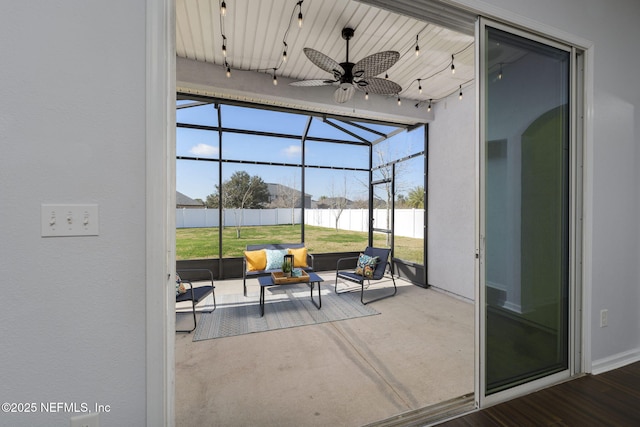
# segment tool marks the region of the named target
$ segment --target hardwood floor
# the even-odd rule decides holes
[[[445,427],[492,426],[600,426],[614,427],[640,426],[640,361],[627,366],[595,376],[589,375],[507,402],[440,424]]]

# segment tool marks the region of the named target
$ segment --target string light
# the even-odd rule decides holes
[[[368,91],[365,91],[365,100],[368,100],[369,99],[369,95]]]
[[[287,60],[287,47],[288,47],[287,43],[283,41],[284,46],[283,55],[282,53],[282,58],[283,62],[286,62]]]
[[[452,55],[451,69],[452,74],[455,74],[454,56],[455,55]]]
[[[224,34],[222,35],[223,41],[222,48],[223,56],[225,57],[227,56],[226,41],[226,37]]]
[[[420,53],[420,49],[418,43],[418,39],[419,35],[416,35],[416,43],[415,52],[415,56],[418,57]]]
[[[273,70],[274,71],[273,74],[273,85],[276,86],[277,86],[278,83],[276,73],[275,75],[276,69],[275,67]]]
[[[301,6],[302,6],[303,1],[299,1],[297,4],[299,7],[298,20],[298,24],[299,28],[302,28],[303,22],[303,18]]]
[[[421,84],[421,79],[418,79],[419,87],[418,86],[419,94],[420,94],[424,93],[423,92]]]
[[[225,1],[222,1],[220,8],[220,13],[222,16],[226,16],[226,5]]]
[[[498,76],[498,79],[501,80],[503,76],[502,69],[502,63],[500,63],[500,68]]]
[[[397,105],[400,106],[401,106],[401,100],[399,96],[399,94],[397,100]]]
[[[432,99],[430,99],[429,102],[427,110],[429,113],[431,110]]]
[[[459,99],[462,100],[463,98],[463,96],[461,86],[460,84]]]
[[[229,65],[225,59],[226,73],[226,77],[229,78],[231,77],[231,70]]]

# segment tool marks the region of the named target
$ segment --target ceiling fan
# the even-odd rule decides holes
[[[291,83],[292,86],[318,86],[335,85],[339,86],[334,93],[334,100],[338,103],[344,103],[351,99],[356,89],[369,93],[387,95],[399,94],[402,90],[401,86],[396,83],[385,78],[374,77],[387,70],[399,60],[400,54],[395,51],[385,51],[370,55],[355,63],[349,62],[349,40],[354,36],[354,29],[345,27],[342,31],[342,38],[346,40],[346,62],[339,63],[322,53],[311,48],[303,48],[304,52],[308,59],[321,69],[333,74],[333,80],[327,79],[304,80]]]

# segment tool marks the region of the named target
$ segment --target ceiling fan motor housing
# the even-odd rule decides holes
[[[354,29],[350,28],[344,28],[342,31],[342,38],[348,41],[349,40],[354,36]]]

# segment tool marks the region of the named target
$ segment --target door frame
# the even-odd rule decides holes
[[[175,94],[175,0],[161,0],[146,3],[146,45],[147,79],[146,111],[147,121],[146,150],[147,165],[146,170],[147,189],[146,236],[147,246],[146,277],[146,411],[147,425],[174,425],[175,381],[173,326],[173,301],[168,296],[168,287],[158,286],[175,268],[175,257],[170,244],[175,224],[171,211],[175,193],[175,166],[171,166],[171,147],[175,133],[170,120],[175,104],[169,101]],[[581,194],[583,210],[582,241],[577,244],[582,252],[582,266],[575,266],[581,274],[581,299],[576,301],[583,314],[579,316],[581,322],[580,341],[582,352],[578,359],[582,372],[591,372],[591,302],[592,278],[586,266],[592,264],[592,247],[593,177],[594,51],[593,42],[501,8],[474,0],[449,0],[451,7],[494,19],[565,42],[582,50],[584,67],[582,111],[582,155],[579,160],[583,166],[582,190]],[[479,276],[480,260],[476,257],[476,318],[478,318]],[[476,321],[476,379],[479,377],[479,329]],[[430,3],[430,0],[414,1],[414,15],[420,15],[420,3]],[[150,253],[151,243],[161,243],[161,248]],[[476,380],[476,406],[481,408],[478,396],[479,382]],[[480,250],[479,233],[476,233],[476,255]],[[478,205],[479,183],[476,178],[476,205]],[[479,206],[476,210],[476,231],[479,225]],[[479,126],[479,104],[476,110],[476,127]],[[479,94],[480,85],[476,85],[476,100]],[[476,177],[480,166],[476,163]],[[479,140],[475,146],[479,150]],[[165,183],[155,187],[158,182]]]
[[[477,135],[476,148],[476,346],[475,368],[476,378],[475,385],[476,407],[483,408],[547,387],[588,371],[587,350],[588,336],[586,327],[589,323],[586,301],[587,297],[585,280],[588,276],[584,270],[586,254],[589,248],[585,247],[587,230],[583,221],[585,195],[585,146],[591,146],[587,138],[590,134],[587,130],[587,121],[584,113],[588,110],[586,100],[591,99],[588,94],[586,61],[588,51],[578,47],[573,43],[551,37],[517,25],[480,16],[476,24],[476,97],[478,104],[476,110]],[[569,207],[569,304],[568,369],[488,396],[486,392],[486,309],[484,273],[485,269],[485,232],[483,218],[485,209],[484,190],[486,185],[484,169],[486,108],[482,108],[486,98],[484,81],[484,30],[487,25],[513,34],[566,50],[571,55],[570,74],[570,108]]]

